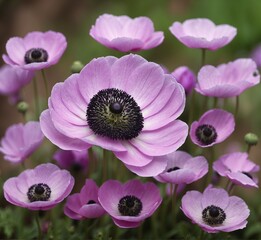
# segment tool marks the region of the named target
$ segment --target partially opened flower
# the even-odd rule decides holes
[[[206,159],[202,156],[193,157],[189,154],[185,152],[181,151],[178,151],[174,152],[164,156],[156,157],[161,159],[166,158],[167,160],[167,167],[162,173],[155,177],[158,181],[167,183],[178,184],[189,184],[203,177],[208,171],[208,163]]]
[[[124,184],[122,184],[115,180],[109,180],[102,185],[99,190],[98,194],[98,198],[100,203],[107,213],[111,216],[113,220],[116,225],[122,228],[134,228],[139,226],[142,222],[144,220],[149,217],[154,213],[161,203],[162,199],[159,190],[154,183],[143,183],[138,180],[131,180]]]
[[[137,55],[130,54],[121,58],[105,57],[95,59],[85,66],[79,74],[73,74],[63,82],[55,85],[49,99],[49,109],[44,111],[41,115],[40,120],[42,131],[54,144],[65,150],[84,150],[92,145],[96,145],[111,151],[131,169],[132,167],[145,169],[150,168],[150,164],[154,165],[153,157],[167,154],[174,151],[183,144],[187,136],[188,127],[184,122],[175,119],[183,112],[185,104],[185,96],[183,87],[175,81],[173,75],[165,74],[159,65],[148,61]]]
[[[232,153],[226,154],[222,156],[215,162],[214,161],[213,168],[219,175],[229,178],[233,183],[244,186],[251,187],[258,187],[257,182],[258,184],[258,178],[253,174],[259,171],[260,167],[253,162],[248,159],[248,154],[246,153],[239,152],[236,152]]]
[[[237,32],[236,28],[226,24],[219,25],[215,25],[211,20],[203,18],[196,19],[190,19],[183,22],[185,23],[175,22],[169,29],[174,36],[183,44],[190,48],[196,48],[212,50],[216,50],[226,45],[232,41],[235,36],[236,36]]]
[[[64,200],[70,193],[74,185],[74,179],[67,170],[63,170],[59,169],[56,165],[49,163],[45,164],[42,164],[33,169],[26,170],[16,177],[12,177],[5,182],[3,187],[4,189],[4,196],[6,200],[12,204],[25,208],[32,210],[47,210],[53,207]]]
[[[88,155],[86,150],[80,151],[66,150],[58,149],[54,154],[53,159],[57,161],[58,165],[62,168],[66,168],[65,169],[77,171],[86,169],[88,164]]]
[[[5,135],[2,139],[0,145],[0,150],[4,155],[4,159],[14,163],[18,163],[23,161],[33,153],[39,146],[43,142],[44,136],[41,130],[39,122],[30,121],[23,125],[22,123],[11,125],[6,131]]]
[[[196,78],[195,74],[187,67],[185,66],[181,66],[177,68],[171,73],[182,86],[184,87],[186,94],[189,94],[194,88],[196,84]]]
[[[18,66],[24,69],[31,70],[37,70],[44,69],[56,64],[60,59],[64,52],[67,46],[66,40],[63,34],[56,32],[52,31],[42,32],[35,31],[27,34],[24,38],[18,37],[13,37],[8,40],[6,46],[7,55],[3,54],[3,60],[8,64],[14,66]]]
[[[34,75],[33,71],[24,70],[17,67],[12,67],[8,65],[5,65],[0,68],[0,94],[8,96],[11,103],[16,104],[21,98],[20,94],[20,90],[31,81]]]
[[[237,96],[247,89],[256,85],[260,82],[260,76],[257,67],[256,63],[251,59],[238,59],[234,61],[227,64],[223,64],[216,67],[208,65],[201,68],[198,74],[198,82],[195,88],[196,91],[205,96],[217,97],[222,98],[227,98]]]
[[[261,67],[261,44],[259,44],[259,45],[255,47],[251,53],[251,58],[254,60],[258,67]]]
[[[99,189],[97,185],[93,180],[89,179],[87,179],[84,186],[83,187],[80,192],[81,193],[76,193],[71,195],[67,198],[66,203],[64,209],[64,213],[69,217],[76,220],[81,220],[87,218],[96,218],[100,217],[105,214],[105,211],[100,204],[98,200],[98,191]]]
[[[221,142],[228,138],[233,132],[235,128],[235,122],[234,118],[232,114],[226,111],[219,109],[213,109],[206,112],[200,117],[199,121],[194,121],[191,126],[190,131],[190,137],[193,143],[201,147],[209,147],[213,145]]]
[[[127,16],[116,16],[108,14],[102,14],[96,21],[95,25],[93,25],[90,31],[90,34],[95,40],[109,48],[115,49],[122,52],[137,51],[150,49],[155,47],[161,44],[164,38],[163,32],[155,32],[154,29],[153,22],[147,17],[138,17],[133,19]]]

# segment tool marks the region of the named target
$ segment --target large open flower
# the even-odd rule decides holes
[[[44,69],[49,67],[57,63],[63,54],[67,46],[67,43],[64,35],[58,32],[49,31],[45,32],[38,32],[36,31],[28,33],[24,38],[17,37],[13,37],[8,40],[6,46],[7,55],[3,54],[3,59],[7,64],[20,67],[24,69],[31,70],[35,70]]]
[[[188,127],[184,122],[175,119],[184,111],[185,96],[183,87],[174,80],[173,76],[164,73],[161,67],[155,63],[149,62],[137,55],[131,54],[118,59],[113,57],[104,57],[92,60],[79,74],[71,75],[65,82],[56,84],[53,89],[49,101],[49,109],[43,112],[40,118],[41,127],[43,132],[53,143],[66,150],[82,150],[94,145],[113,151],[117,157],[129,166],[144,167],[152,164],[153,156],[161,156],[174,151],[182,145],[187,137]]]
[[[108,14],[102,14],[96,21],[95,25],[93,25],[90,31],[90,34],[95,40],[109,48],[115,49],[124,52],[145,50],[153,48],[161,44],[164,38],[163,32],[155,32],[154,29],[153,22],[147,17],[138,17],[133,19],[127,16],[115,16]]]
[[[203,18],[199,18],[197,19],[191,19],[187,20],[183,23],[178,22],[174,22],[172,26],[169,28],[172,34],[182,43],[188,47],[192,48],[196,48],[212,50],[216,50],[226,45],[232,41],[235,36],[237,32],[236,28],[226,24],[220,25],[215,25],[211,20]]]

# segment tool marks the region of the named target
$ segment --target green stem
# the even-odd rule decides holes
[[[35,117],[37,121],[40,113],[40,108],[39,95],[37,86],[37,82],[36,78],[33,78],[33,84],[34,94],[35,110]]]
[[[250,152],[252,145],[248,144],[247,147],[247,153],[250,154]]]
[[[172,212],[173,212],[172,216],[173,220],[173,224],[175,224],[176,220],[176,208],[177,194],[178,184],[171,184],[171,191],[172,203],[171,201],[172,207]]]
[[[39,211],[37,211],[35,215],[36,225],[37,223],[38,235],[38,240],[42,240],[42,232],[40,222],[39,215]]]
[[[202,52],[201,57],[201,67],[205,65],[206,59],[206,49],[201,49],[201,54]]]
[[[218,98],[216,96],[214,99],[213,108],[217,108],[218,106]]]
[[[239,108],[239,96],[236,96],[236,100],[235,111],[234,116],[236,120],[238,114]]]
[[[45,90],[47,105],[48,105],[49,92],[48,91],[48,84],[45,73],[44,69],[41,70],[41,71],[44,82]]]

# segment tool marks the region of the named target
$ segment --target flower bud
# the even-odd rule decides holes
[[[82,63],[83,62],[78,61],[74,61],[71,67],[71,72],[74,73],[79,73],[82,69],[84,66]]]
[[[258,142],[258,136],[256,134],[252,133],[247,133],[244,138],[245,142],[249,145],[252,146],[257,144]]]
[[[20,113],[25,114],[27,111],[29,107],[29,106],[26,102],[22,101],[17,104],[17,109]]]

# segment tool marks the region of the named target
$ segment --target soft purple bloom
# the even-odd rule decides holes
[[[207,65],[201,68],[198,74],[198,82],[195,88],[196,91],[205,96],[217,97],[222,98],[227,98],[237,96],[247,89],[258,84],[260,81],[260,76],[255,62],[251,59],[237,59],[235,61],[220,65],[216,67],[209,65]]]
[[[168,196],[172,196],[174,194],[173,189],[174,191],[174,187],[177,188],[176,192],[178,195],[182,193],[186,187],[188,185],[184,184],[180,184],[176,185],[168,183],[167,185],[166,183],[166,193]]]
[[[116,16],[108,14],[102,14],[96,21],[95,25],[93,25],[90,31],[90,34],[95,40],[109,48],[111,48],[122,52],[137,51],[150,49],[155,47],[161,44],[164,38],[163,32],[155,32],[154,28],[153,23],[148,17],[138,17],[133,19],[127,16]]]
[[[82,188],[80,192],[81,193],[76,193],[71,195],[67,198],[66,203],[64,209],[64,213],[69,217],[76,220],[81,220],[87,218],[96,218],[100,217],[105,214],[105,210],[103,209],[99,203],[98,198],[98,191],[99,189],[97,185],[93,180],[89,179],[87,179],[84,186]]]
[[[39,146],[42,143],[44,136],[41,130],[39,122],[30,121],[24,125],[21,123],[10,126],[6,131],[5,136],[1,139],[0,150],[4,155],[4,159],[14,163],[18,163],[23,161],[33,153]]]
[[[100,187],[98,194],[98,198],[100,203],[105,210],[112,218],[114,222],[118,227],[125,228],[134,228],[139,226],[142,222],[144,220],[149,217],[154,213],[161,203],[162,199],[160,195],[160,191],[154,183],[143,183],[138,180],[131,180],[124,184],[122,184],[115,180],[109,180]]]
[[[13,37],[8,40],[6,46],[7,55],[3,54],[3,60],[8,64],[14,66],[18,66],[24,69],[29,70],[37,70],[44,69],[56,64],[60,59],[64,52],[67,46],[66,40],[63,34],[56,32],[52,31],[42,32],[35,31],[27,34],[24,38],[18,37]]]
[[[219,109],[213,109],[206,112],[202,115],[198,121],[194,121],[191,126],[190,131],[190,137],[193,143],[201,147],[209,147],[218,143],[222,142],[230,136],[233,132],[235,128],[235,122],[233,114],[223,110]]]
[[[32,210],[47,210],[53,207],[64,200],[70,193],[74,185],[74,179],[67,170],[63,170],[59,169],[56,165],[49,163],[45,163],[47,164],[42,164],[33,169],[26,170],[16,177],[12,177],[5,182],[3,187],[4,189],[4,196],[6,200],[12,204]]]
[[[230,197],[226,191],[222,189],[207,187],[203,193],[203,194],[197,191],[190,191],[185,194],[181,201],[181,209],[188,218],[190,218],[193,223],[198,225],[205,231],[209,233],[225,232],[229,232],[245,228],[247,223],[247,219],[250,213],[248,207],[244,201],[240,198],[235,196]]]
[[[174,36],[183,44],[190,48],[196,48],[212,50],[216,50],[226,45],[231,42],[237,33],[237,29],[229,25],[225,24],[219,25],[215,25],[211,20],[202,18],[196,19],[190,19],[183,22],[185,23],[175,22],[169,29]]]
[[[34,75],[33,71],[24,70],[17,67],[12,67],[8,65],[5,65],[0,68],[0,94],[8,96],[11,103],[15,104],[20,100],[21,100],[20,92],[21,88],[28,84],[32,79]]]
[[[261,67],[261,44],[259,44],[259,45],[255,47],[251,54],[251,58],[255,61],[258,67]]]
[[[162,173],[155,177],[158,181],[167,183],[178,184],[189,184],[203,177],[208,171],[208,163],[206,159],[202,156],[193,157],[189,154],[185,152],[181,151],[177,151],[164,156],[157,157],[155,157],[163,160],[165,157],[167,160],[167,167]]]
[[[58,149],[53,156],[53,159],[57,161],[58,165],[62,168],[70,170],[83,170],[87,168],[88,162],[88,154],[86,150],[80,151],[66,150],[64,150]]]
[[[74,74],[64,81],[55,85],[49,99],[49,109],[43,112],[40,117],[42,132],[55,144],[65,150],[85,150],[90,146],[95,145],[113,151],[115,155],[127,165],[129,169],[135,168],[135,172],[143,171],[147,168],[153,168],[157,163],[153,162],[153,157],[167,154],[174,151],[183,144],[187,136],[188,127],[184,122],[175,119],[183,112],[185,104],[185,95],[183,87],[175,81],[173,76],[169,74],[164,74],[162,68],[158,65],[148,61],[137,55],[130,54],[118,59],[114,57],[104,57],[92,60],[79,74]]]
[[[258,187],[257,182],[258,184],[258,178],[252,174],[259,171],[260,167],[253,162],[248,159],[248,153],[236,152],[232,153],[226,154],[222,156],[216,161],[215,161],[213,165],[213,169],[220,175],[229,178],[233,183],[244,186],[249,187]]]
[[[188,94],[194,89],[196,82],[196,78],[195,74],[187,67],[185,66],[181,66],[177,68],[171,73],[176,79],[184,88],[186,93]]]

